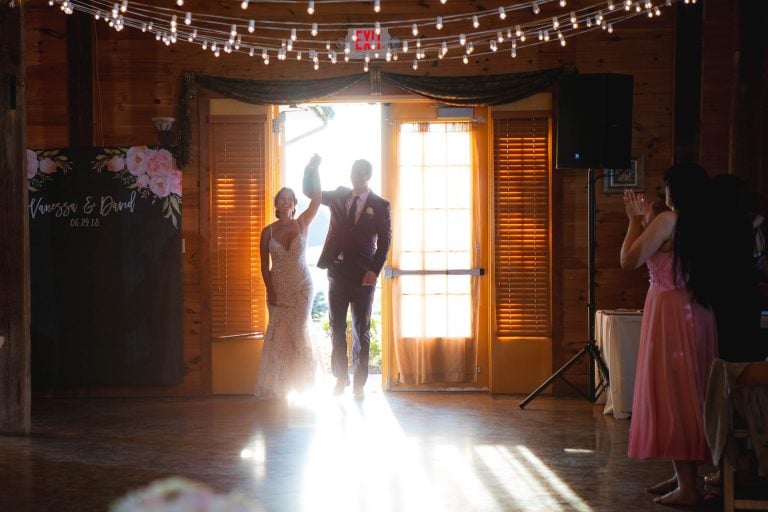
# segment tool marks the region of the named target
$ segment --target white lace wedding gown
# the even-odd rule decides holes
[[[269,249],[272,263],[271,270],[271,279],[276,297],[277,305],[269,305],[269,321],[259,364],[255,394],[257,398],[282,398],[292,391],[304,392],[313,390],[321,377],[321,353],[311,337],[311,309],[313,297],[313,289],[311,276],[305,260],[306,238],[301,232],[287,248],[274,238],[270,236]]]

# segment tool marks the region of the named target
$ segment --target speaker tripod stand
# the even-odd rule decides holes
[[[596,208],[595,193],[595,174],[594,169],[590,168],[587,173],[588,183],[588,302],[587,306],[588,322],[588,339],[586,345],[582,349],[519,404],[521,410],[545,389],[558,379],[562,380],[586,399],[593,403],[604,392],[609,382],[609,375],[607,366],[600,354],[595,337],[595,212]],[[586,393],[565,378],[565,373],[585,356],[589,358],[589,387]],[[601,383],[597,384],[595,371],[596,365],[601,377]]]

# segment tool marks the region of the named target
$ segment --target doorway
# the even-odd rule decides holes
[[[382,373],[382,385],[388,390],[480,388],[487,386],[487,375],[478,380],[481,368],[487,368],[487,348],[480,346],[483,252],[481,245],[483,220],[479,163],[485,152],[476,146],[488,135],[473,119],[436,120],[434,107],[424,103],[412,104],[325,103],[314,105],[279,106],[279,183],[300,191],[304,166],[315,152],[322,156],[321,175],[323,190],[349,185],[349,170],[354,159],[365,158],[373,162],[374,174],[370,188],[390,201],[393,214],[393,242],[388,263],[378,282],[372,316],[370,374]],[[329,348],[326,273],[315,266],[329,225],[329,210],[322,208],[310,229],[307,259],[313,278],[315,296],[312,311],[316,335]],[[299,197],[299,212],[308,204],[307,198]]]

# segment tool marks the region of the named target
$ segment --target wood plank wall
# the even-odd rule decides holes
[[[94,32],[95,78],[94,145],[131,145],[156,143],[151,116],[174,116],[181,74],[188,69],[216,75],[262,79],[310,78],[361,72],[361,64],[324,65],[315,72],[306,60],[279,62],[275,58],[268,67],[245,55],[223,55],[219,59],[195,45],[180,42],[168,47],[137,30],[127,29],[118,34],[99,21]],[[663,194],[660,175],[673,159],[673,9],[663,9],[663,16],[649,20],[643,16],[617,26],[613,34],[599,30],[573,38],[565,48],[555,42],[522,50],[514,60],[507,51],[473,58],[468,66],[458,61],[441,61],[437,66],[423,65],[417,73],[433,75],[476,75],[536,70],[572,63],[583,73],[626,73],[634,76],[633,152],[644,159],[646,189],[650,195]],[[553,182],[553,331],[554,370],[582,348],[587,338],[586,304],[587,286],[587,194],[586,171],[554,171]],[[27,2],[28,92],[28,135],[30,147],[67,146],[65,19],[58,9],[36,1]],[[202,254],[208,248],[201,244],[199,169],[206,163],[197,161],[198,148],[194,145],[192,162],[184,172],[183,188],[184,284],[184,317],[186,376],[182,384],[170,390],[93,390],[99,394],[201,394],[209,391],[210,376],[202,371],[211,343],[200,329],[203,321],[200,279]],[[728,101],[723,100],[732,81],[733,40],[723,28],[733,22],[729,14],[735,0],[705,0],[717,14],[706,18],[703,62],[704,76],[702,123],[703,163],[721,171],[727,163],[728,147],[725,130],[729,123]],[[645,270],[621,271],[617,259],[626,224],[621,195],[603,193],[598,182],[597,193],[596,308],[641,308],[648,281]],[[483,8],[479,2],[454,0],[446,4],[392,0],[385,3],[387,17],[430,17],[437,12],[463,12]],[[240,16],[238,2],[206,2],[190,0],[183,7],[194,11]],[[267,19],[292,19],[291,6],[272,4]],[[573,382],[586,382],[587,360],[570,372]],[[411,74],[410,61],[383,69]],[[364,11],[345,13],[351,18],[359,14],[370,20],[370,5],[363,3]],[[542,7],[542,16],[560,13],[555,3]],[[592,2],[569,0],[568,11],[587,5]],[[329,17],[342,6],[322,5]]]
[[[25,159],[25,52],[23,32],[24,12],[0,4],[0,133],[2,137],[0,144],[0,434],[29,434],[31,426],[31,404],[30,381],[31,356],[30,345],[30,296],[27,192]]]

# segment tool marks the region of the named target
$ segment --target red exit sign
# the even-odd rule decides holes
[[[386,28],[382,28],[377,35],[375,27],[369,28],[357,28],[349,29],[345,42],[349,45],[351,58],[363,58],[366,53],[379,52],[384,53],[390,47],[390,38]]]

